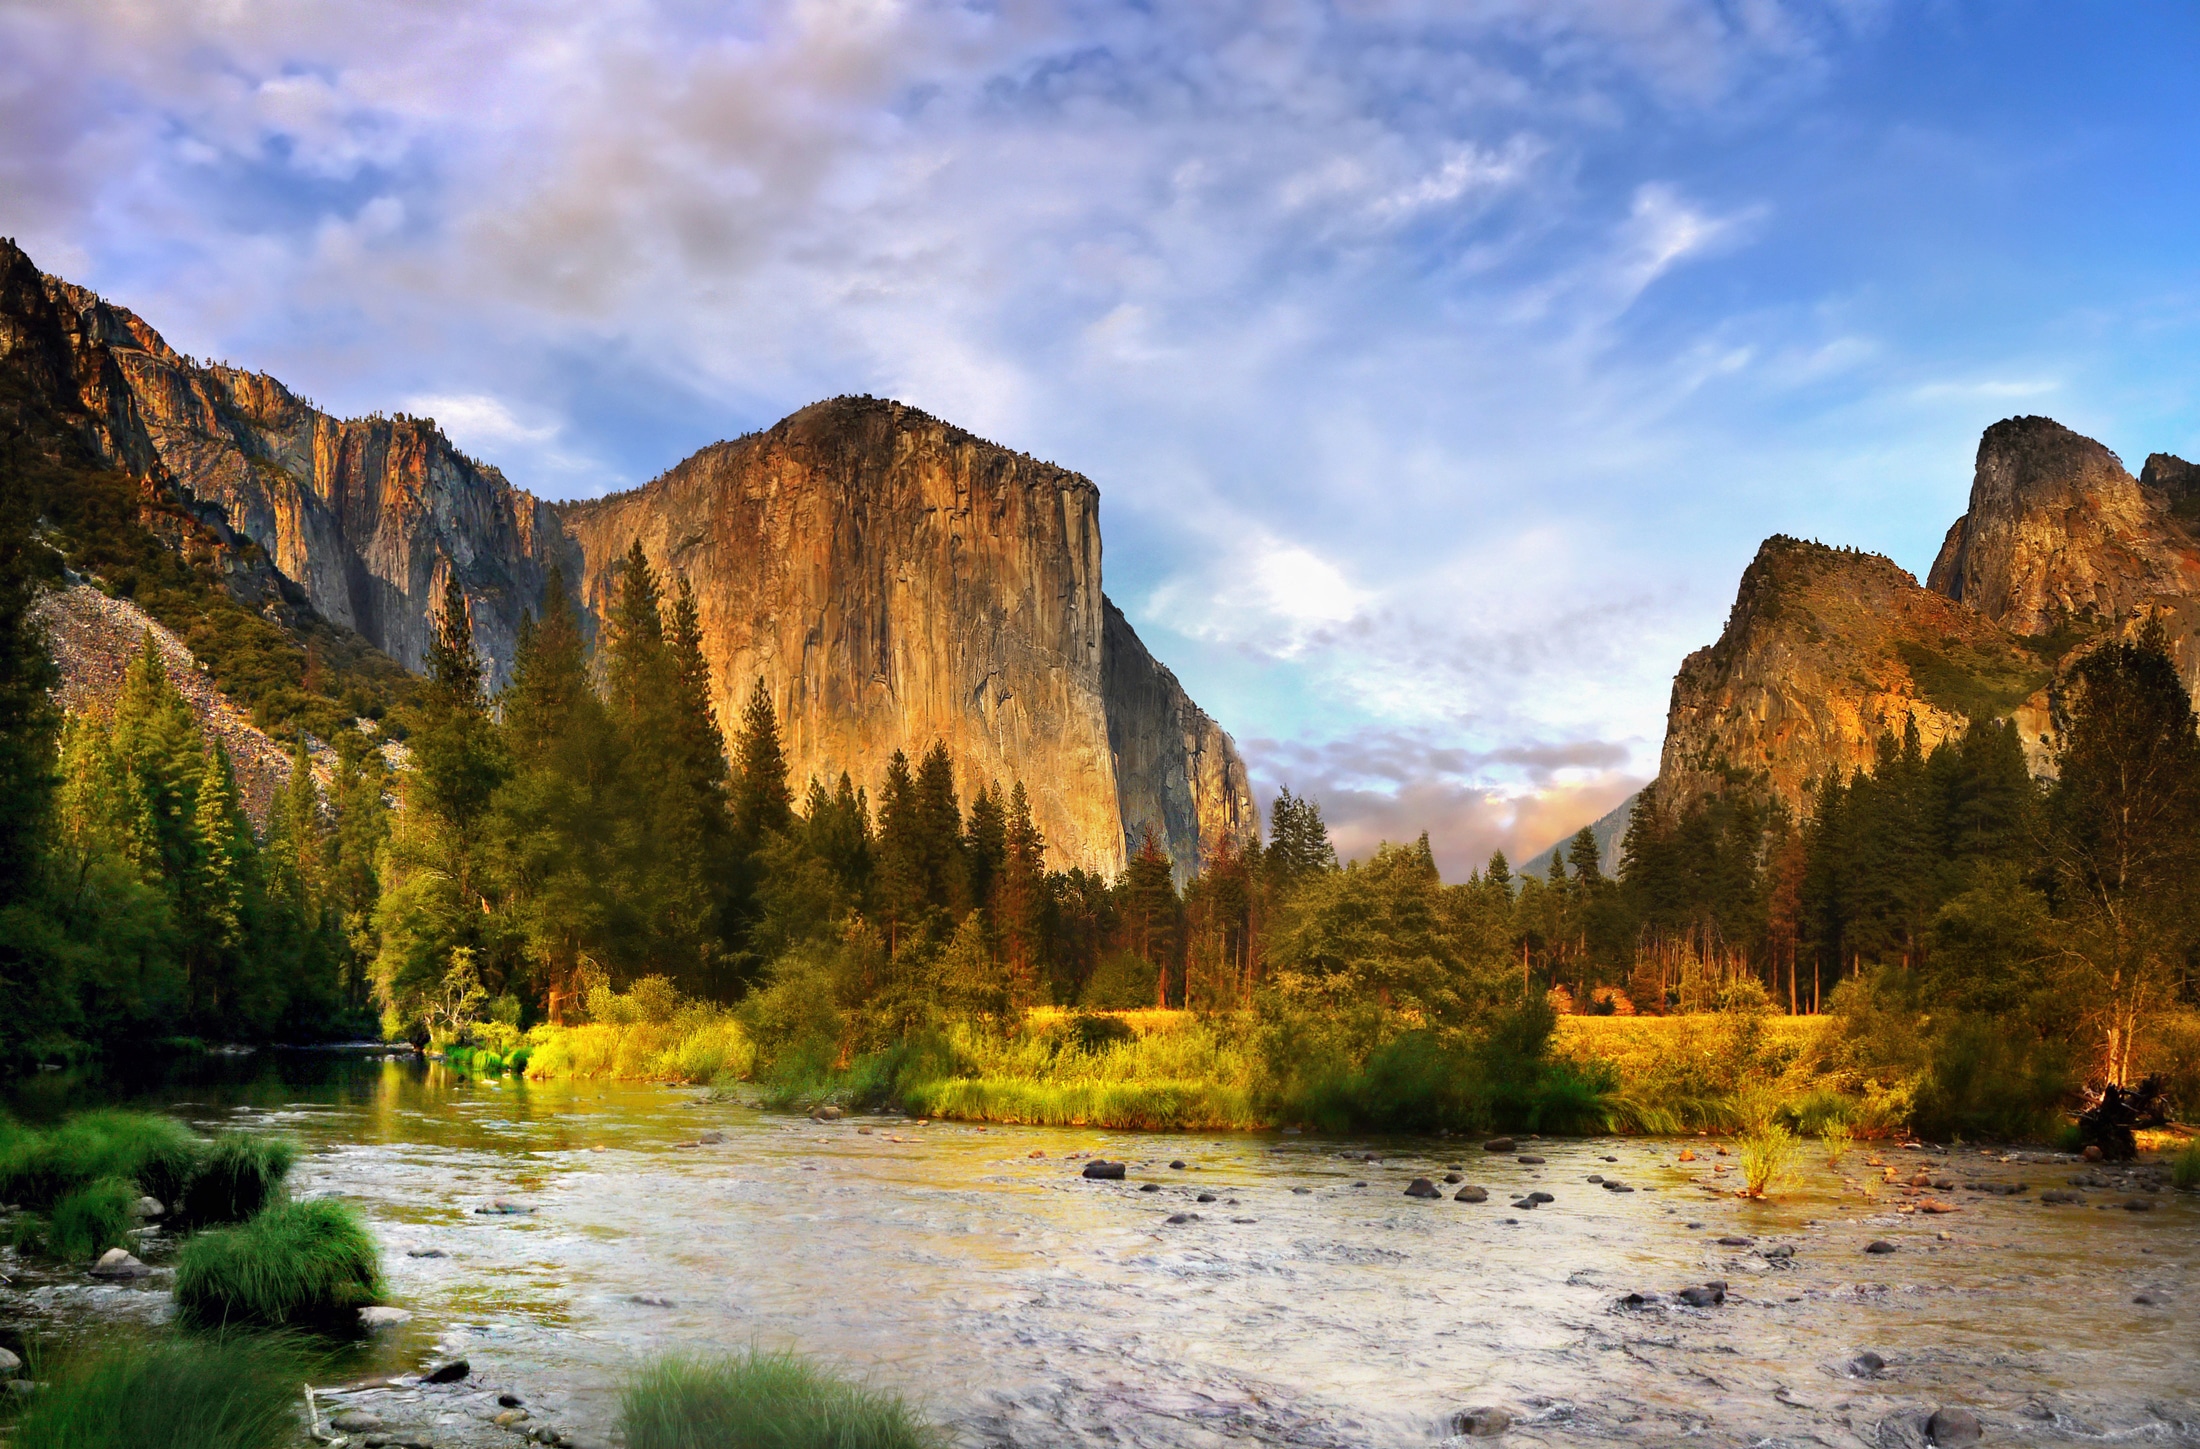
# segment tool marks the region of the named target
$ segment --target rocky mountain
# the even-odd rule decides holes
[[[2047,687],[2059,670],[2099,639],[2161,619],[2189,683],[2200,698],[2200,566],[2200,469],[2158,453],[2135,480],[2110,450],[2045,418],[2021,417],[1994,424],[1981,438],[1967,512],[1951,527],[1924,586],[1885,557],[1782,537],[1768,539],[1746,571],[1720,640],[1688,656],[1675,678],[1656,793],[1669,810],[1737,783],[1767,790],[1800,810],[1811,781],[1871,764],[1876,740],[1914,720],[1927,750],[1975,717],[2013,719],[2036,773],[2053,769]]]
[[[1150,826],[1186,873],[1222,836],[1258,829],[1245,770],[1228,736],[1191,701],[1102,594],[1098,489],[1086,478],[985,441],[898,403],[845,397],[805,409],[767,431],[705,449],[645,487],[589,503],[550,505],[455,449],[429,418],[331,418],[271,377],[179,355],[136,315],[36,269],[12,243],[0,243],[0,359],[51,401],[98,463],[142,481],[149,503],[179,509],[227,549],[225,568],[264,574],[250,606],[272,610],[274,596],[415,670],[423,658],[446,578],[458,579],[494,687],[507,680],[519,625],[557,566],[593,621],[632,542],[695,588],[722,721],[730,733],[757,678],[774,696],[797,783],[847,770],[876,791],[887,755],[946,742],[966,792],[982,782],[1024,780],[1055,864],[1115,873]]]

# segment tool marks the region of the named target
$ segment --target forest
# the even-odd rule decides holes
[[[2098,1082],[2194,1071],[2194,956],[2200,940],[2200,732],[2158,627],[2100,645],[2058,687],[2056,777],[2033,780],[2011,725],[1983,720],[1928,752],[1911,729],[1881,742],[1873,769],[1819,782],[1799,820],[1748,778],[1692,803],[1640,798],[1612,879],[1585,829],[1541,876],[1515,877],[1501,854],[1461,883],[1442,882],[1425,837],[1340,864],[1315,801],[1280,792],[1263,839],[1227,843],[1183,873],[1149,834],[1117,880],[1051,868],[1021,781],[959,780],[945,748],[879,761],[875,799],[866,781],[790,779],[769,694],[759,679],[728,737],[715,715],[692,593],[632,550],[594,644],[559,578],[522,634],[509,688],[490,697],[457,589],[447,591],[425,675],[373,721],[328,730],[318,785],[305,726],[330,710],[288,707],[293,782],[259,832],[246,817],[231,770],[146,647],[106,718],[61,720],[46,697],[54,674],[27,609],[56,571],[26,528],[7,545],[0,698],[6,769],[0,969],[12,1003],[0,1039],[14,1066],[176,1043],[372,1035],[505,1054],[652,1001],[714,1012],[743,1043],[727,1065],[812,1085],[864,1070],[907,1079],[912,1052],[940,1076],[942,1043],[1071,1035],[1089,1051],[1124,1029],[1102,1014],[1175,1009],[1215,1024],[1249,1102],[1358,1123],[1596,1119],[1622,1083],[1550,1052],[1555,1015],[1826,1015],[1838,1027],[1815,1038],[1818,1075],[1857,1094],[1907,1081],[1901,1109],[1925,1119],[2030,1131]]]

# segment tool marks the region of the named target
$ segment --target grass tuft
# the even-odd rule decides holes
[[[2179,1189],[2200,1189],[2200,1137],[2188,1142],[2174,1160],[2172,1166],[2172,1182]]]
[[[1835,1170],[1839,1169],[1846,1155],[1852,1140],[1851,1130],[1845,1121],[1833,1120],[1827,1122],[1821,1130],[1820,1137],[1826,1156],[1827,1165]]]
[[[286,1340],[223,1335],[215,1338],[130,1341],[65,1366],[32,1401],[14,1428],[13,1449],[286,1449],[301,1437],[300,1386],[305,1374],[301,1352]]]
[[[77,1189],[61,1198],[52,1208],[45,1237],[48,1253],[66,1261],[89,1262],[110,1248],[130,1245],[126,1234],[135,1224],[135,1204],[139,1195],[133,1183],[117,1178],[106,1178]]]
[[[355,1308],[376,1302],[382,1291],[378,1248],[354,1208],[330,1198],[272,1206],[241,1226],[200,1233],[186,1242],[178,1258],[173,1293],[179,1320],[202,1329],[229,1326],[345,1328]]]
[[[1783,1125],[1768,1121],[1750,1130],[1739,1140],[1739,1155],[1744,1174],[1747,1196],[1761,1199],[1784,1171],[1796,1148],[1797,1140]]]
[[[725,1358],[672,1357],[654,1363],[629,1380],[621,1397],[621,1423],[628,1449],[937,1449],[943,1438],[896,1396],[849,1381],[792,1354],[756,1352]]]
[[[86,1112],[47,1132],[17,1130],[0,1142],[0,1199],[37,1209],[48,1209],[68,1194],[103,1179],[117,1178],[135,1182],[140,1190],[170,1204],[196,1169],[203,1144],[180,1122],[158,1115],[117,1111]]]
[[[281,1197],[282,1186],[297,1157],[297,1145],[285,1139],[232,1132],[216,1139],[203,1153],[202,1159],[175,1206],[185,1220],[194,1226],[244,1222]]]

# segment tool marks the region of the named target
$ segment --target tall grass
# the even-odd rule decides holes
[[[300,1385],[305,1375],[303,1356],[293,1343],[265,1337],[218,1336],[194,1339],[126,1340],[62,1367],[33,1399],[14,1428],[13,1449],[282,1449],[301,1441]]]
[[[1824,1150],[1827,1164],[1830,1168],[1839,1169],[1848,1151],[1852,1137],[1851,1130],[1845,1121],[1828,1121],[1820,1132],[1821,1143]]]
[[[107,1178],[72,1191],[53,1205],[45,1235],[45,1247],[54,1257],[79,1262],[92,1260],[110,1248],[128,1245],[127,1232],[136,1225],[135,1206],[138,1195],[134,1184],[117,1178]]]
[[[355,1210],[333,1198],[272,1206],[240,1226],[203,1232],[186,1241],[178,1258],[173,1293],[178,1320],[195,1327],[346,1327],[354,1309],[377,1301],[382,1291],[378,1248]]]
[[[1745,1193],[1751,1198],[1763,1198],[1785,1170],[1796,1149],[1797,1139],[1788,1129],[1776,1122],[1766,1121],[1743,1135],[1739,1143],[1739,1155],[1745,1181]]]
[[[791,1354],[756,1352],[723,1358],[673,1357],[652,1364],[634,1376],[622,1391],[620,1421],[628,1449],[935,1449],[946,1441],[897,1396],[851,1382]]]
[[[2172,1163],[2172,1181],[2175,1186],[2182,1189],[2200,1188],[2200,1137],[2188,1142]]]
[[[523,1061],[526,1075],[537,1078],[605,1078],[702,1084],[722,1075],[746,1076],[756,1061],[755,1047],[731,1014],[715,1007],[686,1007],[670,1021],[595,1022],[572,1026],[538,1027],[511,1060],[515,1067]]]
[[[243,1222],[277,1199],[297,1156],[296,1144],[284,1139],[229,1132],[204,1149],[200,1161],[175,1205],[185,1221],[195,1226]]]
[[[929,1117],[1048,1126],[1090,1125],[1143,1130],[1249,1130],[1268,1125],[1267,1114],[1256,1111],[1245,1088],[1200,1081],[1124,1082],[1093,1080],[1070,1082],[960,1078],[910,1084],[901,1095],[906,1110]]]
[[[48,1132],[18,1129],[0,1141],[0,1199],[37,1209],[51,1208],[61,1197],[103,1179],[124,1179],[165,1203],[173,1202],[198,1165],[202,1143],[180,1122],[157,1115],[116,1111],[82,1113]]]

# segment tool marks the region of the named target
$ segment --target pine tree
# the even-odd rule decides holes
[[[1271,812],[1270,841],[1265,853],[1267,867],[1277,886],[1287,889],[1315,873],[1336,868],[1338,860],[1317,802],[1294,795],[1286,785],[1280,791]]]
[[[923,840],[924,825],[915,782],[905,753],[897,749],[889,759],[880,798],[875,869],[877,908],[884,927],[888,954],[896,956],[919,928],[927,910],[926,852]]]
[[[957,921],[970,909],[968,865],[964,850],[964,824],[954,785],[952,761],[943,742],[934,741],[917,768],[915,787],[925,898],[927,907],[943,911]]]
[[[38,873],[55,786],[54,755],[60,721],[48,694],[57,676],[40,629],[29,617],[40,587],[45,552],[31,538],[31,508],[11,480],[0,499],[0,904],[27,901]]]
[[[1576,881],[1582,883],[1584,888],[1591,889],[1603,882],[1600,863],[1600,849],[1591,828],[1584,825],[1573,838],[1566,853]]]
[[[1008,978],[1008,993],[1011,1006],[1020,1010],[1038,1003],[1044,971],[1043,955],[1046,936],[1045,908],[1048,903],[1044,838],[1035,824],[1024,785],[1019,779],[1012,787],[1007,815],[1002,831],[1001,853],[992,909]],[[974,806],[972,834],[978,833]]]
[[[757,849],[768,833],[787,831],[793,816],[788,770],[780,741],[776,711],[764,680],[759,676],[743,711],[741,729],[736,739],[733,813],[735,830],[747,849]]]
[[[609,703],[619,723],[630,731],[658,714],[668,686],[660,586],[638,539],[634,540],[620,567],[615,595],[604,621]]]
[[[427,656],[427,683],[411,745],[420,787],[420,805],[453,834],[454,866],[464,890],[471,890],[479,833],[492,796],[507,774],[507,761],[491,724],[481,664],[473,646],[467,602],[454,572],[447,576],[441,613]]]
[[[975,906],[989,909],[993,906],[996,882],[1007,855],[1007,822],[999,791],[981,785],[970,805],[965,846],[971,900]]]
[[[596,704],[588,679],[587,651],[580,623],[560,569],[554,565],[548,572],[539,613],[523,618],[516,646],[511,683],[502,700],[505,731],[516,760],[539,764],[569,737],[576,712]]]
[[[871,890],[873,845],[869,807],[865,792],[854,785],[849,773],[842,771],[835,791],[828,793],[818,779],[811,780],[804,810],[803,830],[811,852],[832,871],[842,890],[851,900],[863,901]]]
[[[1116,893],[1126,948],[1158,972],[1156,1007],[1166,1008],[1172,1001],[1171,975],[1178,953],[1181,902],[1175,886],[1172,863],[1150,825],[1143,832],[1139,849],[1130,861]],[[1175,993],[1181,999],[1181,982]]]

